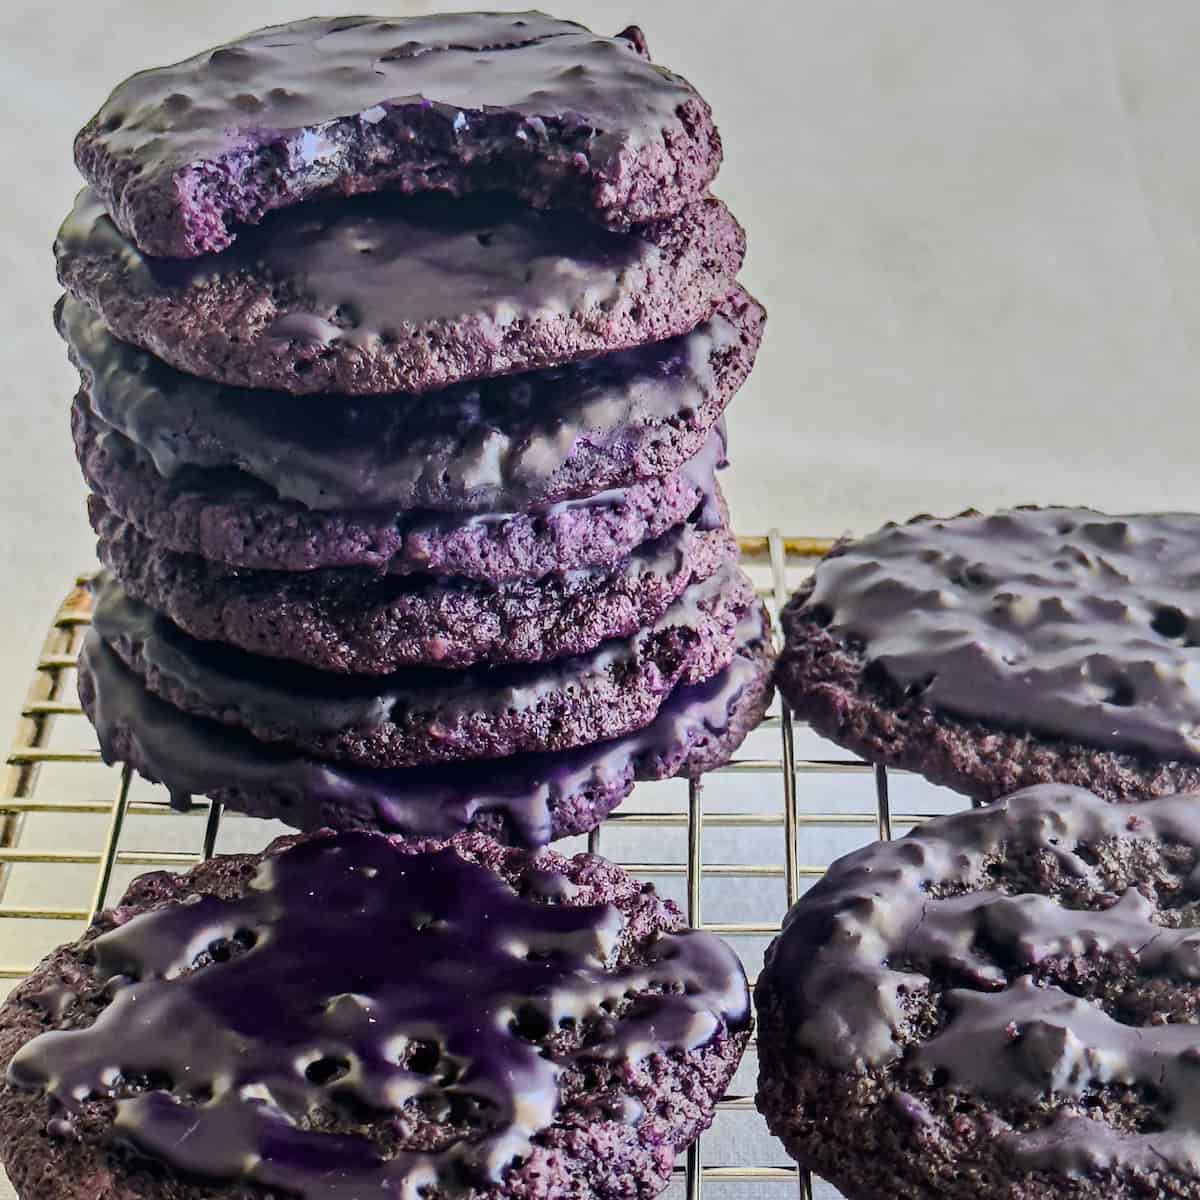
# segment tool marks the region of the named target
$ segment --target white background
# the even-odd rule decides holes
[[[718,187],[751,236],[745,279],[772,312],[758,371],[732,410],[733,469],[727,483],[738,528],[832,533],[922,511],[1053,499],[1107,506],[1200,507],[1196,469],[1200,248],[1197,243],[1200,7],[1185,1],[910,0],[581,3],[562,0],[557,10],[606,32],[640,21],[656,58],[688,75],[713,103],[728,149]],[[309,14],[296,0],[76,0],[4,1],[0,75],[4,187],[0,195],[0,377],[5,422],[0,427],[0,732],[10,727],[40,635],[73,574],[93,560],[66,420],[74,382],[48,316],[56,293],[49,243],[79,184],[71,162],[71,137],[114,83],[133,70],[183,56],[256,25]],[[426,12],[436,4],[392,3],[390,11]],[[329,11],[361,10],[329,0]]]

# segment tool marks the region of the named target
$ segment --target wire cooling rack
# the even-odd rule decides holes
[[[907,774],[871,767],[818,738],[777,703],[731,763],[694,784],[675,781],[643,785],[586,840],[586,848],[615,860],[681,903],[691,923],[725,937],[740,952],[752,981],[784,911],[835,857],[877,837],[888,838],[938,813],[962,806],[962,799]],[[100,761],[92,731],[77,702],[74,667],[80,642],[90,621],[91,599],[84,575],[62,603],[42,648],[10,753],[0,803],[0,981],[19,979],[54,946],[77,937],[95,912],[117,899],[130,878],[148,869],[184,870],[213,852],[258,851],[284,826],[223,811],[220,806],[200,799],[188,815],[170,809],[165,790]],[[836,1190],[795,1167],[768,1133],[752,1102],[758,1058],[752,1045],[708,1133],[688,1152],[666,1197],[674,1200],[788,1200],[798,1187],[802,1200],[835,1200]],[[771,534],[739,538],[744,565],[777,618],[782,604],[832,542],[822,539]],[[570,839],[559,847],[569,853],[585,847],[585,839]],[[0,1175],[0,1197],[10,1195]]]

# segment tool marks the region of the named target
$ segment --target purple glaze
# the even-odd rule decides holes
[[[462,577],[497,584],[591,566],[610,566],[684,520],[706,531],[725,525],[724,505],[715,474],[726,464],[725,425],[719,420],[695,455],[663,480],[654,480],[520,511],[462,515],[424,511],[354,510],[345,514],[314,514],[294,501],[277,501],[263,485],[240,473],[187,469],[162,485],[149,456],[95,417],[82,396],[71,407],[77,447],[89,485],[104,505],[170,549],[253,569],[306,571],[326,567],[367,567],[396,574],[419,573],[444,577]]]
[[[629,126],[627,137],[647,137],[651,120],[669,121],[679,104],[694,94],[681,78],[649,62],[627,39],[597,36],[581,24],[534,13],[444,13],[403,18],[359,17],[315,17],[265,28],[172,65],[138,72],[117,87],[97,115],[111,155],[135,157],[147,171],[181,168],[271,130],[282,132],[361,113],[365,122],[379,124],[407,98],[444,111],[452,122],[466,123],[467,115],[501,107],[531,117],[552,118],[570,111],[579,127],[617,120]],[[313,133],[303,151],[307,161],[319,162],[320,138]],[[534,136],[537,126],[529,124],[526,136]],[[592,151],[604,154],[603,142]]]
[[[692,91],[679,77],[648,62],[627,40],[594,35],[585,26],[538,13],[476,13],[460,12],[402,18],[316,17],[269,27],[170,66],[140,72],[118,86],[97,115],[100,125],[113,125],[104,138],[113,156],[133,155],[150,171],[182,167],[273,129],[283,132],[362,112],[364,121],[379,124],[407,97],[444,111],[452,122],[496,107],[547,119],[571,110],[579,127],[617,120],[630,126],[627,136],[647,137],[651,120],[668,121]],[[310,137],[305,158],[317,162],[321,149],[316,135]],[[604,154],[603,142],[592,153]]]
[[[482,526],[501,526],[527,515],[550,525],[569,514],[591,509],[617,508],[625,503],[627,488],[612,488],[589,495],[537,506],[526,513],[495,511],[467,514],[419,512],[404,515],[408,523],[406,530],[410,552],[420,560],[427,552],[431,560],[442,551],[439,546],[442,541],[454,538],[458,532]],[[717,529],[726,523],[723,505],[716,483],[716,473],[727,466],[727,427],[723,416],[713,427],[700,450],[673,474],[700,494],[699,506],[689,519],[701,530]]]
[[[610,639],[588,653],[550,662],[448,671],[431,668],[406,668],[384,676],[335,675],[298,664],[253,655],[231,646],[194,640],[153,610],[129,597],[112,576],[104,572],[95,582],[94,630],[111,646],[133,651],[148,670],[190,695],[201,697],[206,708],[237,713],[243,722],[316,735],[334,734],[347,728],[373,730],[409,711],[428,723],[425,713],[450,727],[463,714],[533,710],[546,694],[585,691],[590,681],[634,670],[653,635],[676,626],[691,629],[711,620],[712,611],[739,586],[740,573],[735,563],[727,563],[705,580],[692,584],[655,624],[627,638]]]
[[[1133,806],[1115,805],[1079,788],[1042,784],[975,810],[931,820],[897,841],[875,844],[840,859],[788,913],[763,975],[767,989],[781,999],[798,1047],[826,1067],[851,1074],[884,1071],[902,1087],[906,1075],[1001,1103],[1049,1108],[1054,1118],[1036,1128],[997,1125],[997,1136],[1017,1169],[1083,1176],[1098,1170],[1124,1166],[1153,1171],[1166,1165],[1200,1175],[1200,1032],[1193,1023],[1161,1026],[1126,1023],[1105,1012],[1105,963],[1135,970],[1149,989],[1156,979],[1194,989],[1200,982],[1200,930],[1192,923],[1200,886],[1200,796],[1186,793]],[[1052,860],[1063,874],[1104,899],[1106,890],[1096,848],[1121,844],[1131,863],[1145,842],[1165,843],[1194,857],[1179,894],[1157,902],[1132,886],[1100,908],[1069,907],[1061,897],[1004,890],[990,868],[1009,860],[1038,878],[1038,858]],[[1164,1117],[1164,1127],[1126,1132],[1087,1114],[1082,1098],[1108,1086],[1148,1089]],[[942,993],[947,1019],[927,1036],[912,1026],[912,1005],[937,979],[956,982]],[[1081,987],[1094,987],[1098,995],[1089,1001],[1036,977],[1056,962],[1061,977],[1071,979],[1070,963],[1079,963]]]
[[[1148,753],[1171,760],[1200,761],[1200,516],[1186,513],[1112,516],[1085,509],[1046,508],[889,525],[820,563],[807,608],[835,633],[862,645],[865,658],[919,703],[951,714],[1061,737],[1107,749]]]
[[[679,203],[710,180],[719,162],[719,143],[711,130],[691,130],[688,122],[706,125],[707,108],[685,79],[649,62],[644,40],[635,28],[613,38],[595,35],[581,25],[532,12],[436,14],[403,18],[320,17],[269,27],[172,65],[139,72],[119,85],[76,141],[76,159],[86,176],[110,190],[115,212],[153,254],[181,255],[225,248],[238,221],[260,221],[265,211],[323,194],[385,188],[466,191],[501,179],[536,203],[575,202],[615,222],[651,217],[657,209],[632,187],[644,210],[629,214],[619,211],[646,147],[675,148],[682,156],[705,155],[657,205]]]
[[[110,328],[177,366],[230,383],[283,386],[290,392],[329,391],[332,377],[313,369],[331,353],[347,372],[348,391],[430,391],[462,380],[559,365],[565,360],[675,336],[707,319],[730,291],[744,252],[744,235],[717,199],[701,200],[672,221],[625,234],[581,223],[565,214],[534,211],[491,193],[449,203],[437,197],[364,196],[302,205],[274,215],[223,253],[186,260],[144,257],[116,228],[93,189],[83,190],[54,242],[60,277],[75,295],[94,303]],[[198,346],[167,344],[156,321],[142,320],[160,309],[227,347],[222,358],[206,359],[203,371],[191,356]],[[653,321],[647,316],[650,280],[669,277],[683,255],[688,257],[694,294],[656,298]],[[392,386],[371,374],[370,363],[404,367]],[[555,347],[526,335],[531,328],[568,340]],[[685,228],[708,244],[679,246]],[[702,269],[701,252],[728,260]],[[619,309],[629,329],[607,329]],[[216,315],[240,291],[239,308]],[[240,321],[243,328],[230,339],[229,321]],[[139,318],[130,304],[148,306]],[[301,358],[303,379],[294,369]]]
[[[95,972],[110,984],[112,1001],[88,1029],[47,1033],[22,1047],[9,1066],[12,1085],[45,1090],[68,1120],[86,1095],[115,1097],[114,1135],[178,1171],[210,1179],[242,1181],[314,1200],[409,1200],[431,1185],[457,1193],[496,1180],[555,1119],[561,1071],[578,1059],[635,1060],[654,1054],[696,1050],[727,1028],[743,1028],[749,1018],[745,978],[733,952],[716,938],[692,931],[662,935],[647,948],[645,966],[614,966],[624,921],[617,907],[571,905],[558,880],[531,875],[526,886],[549,894],[519,896],[494,872],[464,860],[453,849],[409,855],[378,834],[344,834],[316,838],[268,858],[242,898],[224,901],[209,894],[143,914],[94,941]],[[431,1151],[385,1149],[366,1137],[315,1132],[306,1121],[348,1099],[382,1116],[418,1099],[449,1115],[463,1112],[482,1133]],[[538,1044],[564,1020],[604,1024],[595,1044],[571,1053]],[[122,1077],[148,1077],[155,1082],[139,1095],[122,1087]],[[622,1016],[607,1016],[631,992],[640,998]]]
[[[608,482],[631,482],[642,475],[637,459],[652,456],[656,474],[665,474],[685,461],[673,445],[704,409],[714,415],[745,376],[761,333],[763,310],[739,289],[708,322],[682,337],[543,371],[456,386],[435,394],[378,398],[285,396],[275,392],[225,387],[175,370],[145,352],[114,338],[91,308],[67,295],[56,311],[56,322],[84,379],[92,414],[145,451],[162,477],[173,477],[188,469],[235,470],[311,510],[329,510],[384,507],[471,512],[521,510],[597,491],[593,456],[591,481],[568,474],[574,458],[601,451],[612,460]]]
[[[144,256],[117,231],[95,191],[84,188],[60,230],[57,244],[63,257],[79,255],[121,262],[132,286],[179,293],[252,274],[304,299],[301,308],[280,314],[265,334],[279,343],[344,344],[357,346],[397,337],[401,325],[456,321],[476,312],[503,326],[532,311],[584,311],[614,300],[622,273],[637,264],[657,265],[663,252],[651,239],[580,224],[560,214],[541,214],[494,196],[448,203],[444,199],[371,196],[314,203],[281,213],[246,234],[227,252],[191,260],[157,259]]]
[[[646,729],[611,741],[564,752],[521,755],[505,760],[408,769],[372,769],[314,759],[257,740],[210,721],[192,717],[153,696],[92,630],[80,652],[81,670],[90,677],[93,694],[90,712],[106,762],[115,760],[114,745],[119,735],[133,739],[138,770],[169,789],[174,807],[187,811],[191,796],[226,792],[284,794],[291,803],[280,816],[299,828],[320,828],[336,813],[369,814],[382,831],[417,837],[446,837],[468,829],[479,814],[501,813],[510,841],[530,847],[546,844],[553,837],[552,812],[558,804],[592,792],[627,792],[636,779],[662,778],[678,770],[692,748],[705,738],[719,739],[727,732],[744,694],[766,671],[760,648],[764,634],[761,611],[748,612],[737,628],[742,650],[728,667],[704,683],[678,686]]]

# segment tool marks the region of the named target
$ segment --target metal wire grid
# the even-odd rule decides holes
[[[123,869],[185,869],[213,853],[223,829],[228,827],[219,804],[197,801],[198,822],[176,816],[171,828],[202,826],[198,850],[160,849],[161,841],[151,836],[149,849],[138,849],[123,836],[132,818],[172,815],[162,788],[151,799],[134,797],[128,768],[104,773],[117,779],[109,799],[65,797],[43,778],[46,771],[100,763],[94,744],[73,750],[53,746],[55,726],[72,719],[90,734],[75,695],[74,672],[78,648],[91,616],[91,598],[83,575],[60,607],[42,648],[8,759],[0,804],[0,932],[22,926],[31,936],[13,939],[32,952],[15,961],[0,959],[0,979],[19,980],[52,945],[71,939],[115,895],[114,874]],[[634,874],[676,881],[691,924],[732,939],[767,939],[777,931],[783,904],[773,905],[770,921],[705,921],[703,902],[705,880],[759,881],[781,879],[788,907],[823,867],[799,860],[808,833],[840,827],[858,827],[864,836],[892,837],[888,772],[849,757],[800,757],[795,749],[799,725],[782,705],[760,727],[778,734],[777,752],[758,757],[738,757],[710,776],[751,776],[756,792],[775,801],[768,810],[714,811],[705,808],[706,787],[691,782],[682,806],[646,808],[627,804],[587,838],[588,850],[602,854],[618,832],[652,846],[672,831],[686,833],[686,850],[680,862],[631,861],[632,855],[609,854]],[[675,1185],[686,1200],[699,1200],[705,1190],[738,1197],[765,1196],[798,1183],[801,1200],[815,1200],[814,1180],[791,1165],[707,1163],[703,1137],[688,1153]],[[776,618],[789,593],[831,544],[827,539],[783,536],[776,530],[765,536],[739,538],[742,556]],[[873,776],[873,802],[842,811],[800,811],[797,780],[843,773]],[[704,852],[706,830],[760,830],[778,830],[782,836],[768,861],[709,862]],[[22,838],[36,813],[102,825],[102,836],[78,848],[23,848]],[[11,880],[21,866],[38,870],[41,887],[56,903],[34,904],[10,900]],[[90,895],[73,907],[62,906],[58,873],[64,867],[91,868]],[[752,1078],[720,1102],[714,1131],[732,1114],[754,1114]],[[931,814],[897,813],[896,826],[912,826]],[[236,823],[243,828],[268,824],[237,814]]]

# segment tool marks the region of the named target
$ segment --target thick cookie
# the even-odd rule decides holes
[[[169,788],[174,806],[187,810],[192,795],[208,795],[233,809],[305,829],[364,828],[421,837],[445,837],[470,828],[508,843],[531,846],[592,830],[629,794],[635,782],[681,775],[693,778],[727,761],[761,719],[771,700],[772,645],[762,609],[753,609],[739,623],[737,656],[722,671],[703,683],[676,686],[648,727],[617,739],[568,751],[435,767],[380,770],[312,759],[278,746],[270,746],[213,721],[189,716],[153,696],[93,631],[81,649],[78,680],[83,705],[96,730],[106,761],[126,762],[144,776]]]
[[[182,258],[225,249],[241,225],[260,221],[267,212],[317,197],[389,189],[401,192],[432,190],[457,195],[480,190],[506,190],[537,206],[579,210],[618,227],[668,216],[702,193],[719,169],[722,148],[708,106],[685,79],[651,63],[639,30],[600,38],[582,26],[539,14],[452,13],[404,18],[320,17],[269,27],[173,65],[141,72],[120,84],[75,140],[76,162],[127,235],[147,254]]]
[[[1112,517],[1085,509],[1018,509],[987,517],[971,512],[948,520],[920,517],[835,548],[782,614],[786,643],[778,668],[779,687],[795,711],[828,737],[874,762],[906,767],[981,800],[1032,784],[1058,781],[1083,786],[1114,800],[1133,800],[1200,787],[1200,622],[1196,586],[1200,573],[1200,516],[1187,513]]]
[[[299,572],[254,572],[164,550],[129,524],[108,513],[97,520],[98,554],[131,597],[162,613],[193,638],[228,643],[248,651],[341,673],[384,674],[405,666],[465,667],[474,664],[538,662],[589,652],[604,640],[628,636],[657,620],[686,589],[737,558],[737,542],[726,528],[704,531],[686,523],[638,549],[615,567],[587,568],[499,585],[421,575],[381,575],[361,568]]]
[[[232,1200],[265,1195],[331,1199],[470,1195],[481,1200],[556,1200],[567,1195],[648,1200],[667,1184],[677,1153],[706,1127],[747,1043],[751,1023],[745,977],[733,951],[712,935],[687,929],[676,907],[603,858],[506,849],[478,834],[444,842],[395,842],[375,833],[327,833],[279,840],[262,855],[217,857],[180,876],[159,872],[135,880],[118,908],[100,915],[80,940],[55,952],[11,994],[0,1015],[0,1158],[22,1200],[133,1196],[154,1200]]]
[[[335,675],[187,637],[162,617],[124,595],[111,577],[98,580],[94,624],[99,634],[155,694],[187,712],[247,730],[261,740],[286,743],[313,754],[374,767],[400,767],[566,749],[624,735],[649,724],[676,684],[701,682],[731,662],[738,646],[737,627],[743,615],[758,604],[751,582],[731,564],[691,588],[654,624],[627,638],[605,642],[590,653],[550,663],[452,671],[412,668],[386,676]]]
[[[56,310],[56,323],[82,376],[88,404],[96,417],[148,453],[161,477],[172,478],[189,471],[238,471],[280,497],[314,510],[393,509],[476,513],[524,510],[672,474],[697,452],[752,367],[766,318],[762,307],[738,288],[706,323],[678,338],[538,372],[466,384],[428,396],[296,398],[271,391],[230,388],[181,373],[111,335],[88,306],[66,296]]]
[[[521,512],[500,512],[472,515],[363,509],[340,512],[313,511],[294,501],[280,500],[262,485],[238,472],[185,470],[168,479],[158,473],[149,455],[97,419],[81,394],[72,406],[71,419],[77,456],[92,496],[93,524],[109,508],[166,548],[235,566],[266,570],[304,571],[325,567],[368,567],[379,571],[457,576],[499,584],[583,567],[615,565],[642,545],[690,518],[702,529],[717,529],[726,519],[714,473],[725,460],[724,427],[720,421],[698,454],[669,476]]]
[[[1069,786],[1041,785],[982,808],[934,820],[896,842],[876,844],[841,859],[793,908],[769,953],[756,992],[760,1034],[758,1106],[793,1156],[855,1200],[1121,1200],[1200,1197],[1200,1028],[1200,931],[1200,797],[1191,793],[1125,808]]]
[[[731,291],[744,254],[745,235],[724,205],[712,197],[696,201],[669,219],[627,234],[579,224],[567,214],[535,212],[490,196],[468,199],[365,197],[302,206],[271,216],[223,254],[185,260],[148,260],[118,232],[93,190],[83,191],[55,241],[59,278],[69,292],[95,309],[113,333],[182,370],[224,383],[296,393],[424,392],[467,380],[560,365],[574,359],[680,336],[708,320]]]

